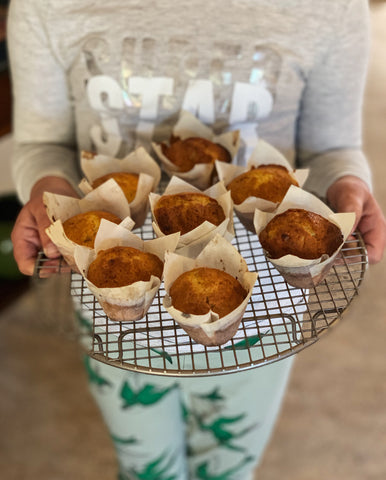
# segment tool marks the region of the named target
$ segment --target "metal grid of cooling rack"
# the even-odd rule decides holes
[[[344,244],[340,255],[324,281],[314,288],[305,290],[289,286],[277,271],[265,258],[256,234],[247,231],[235,217],[235,238],[233,243],[245,259],[251,271],[257,271],[259,275],[245,314],[237,333],[228,343],[219,347],[205,347],[196,343],[176,324],[163,307],[164,290],[163,283],[144,319],[134,322],[113,322],[105,315],[97,300],[89,290],[82,275],[71,273],[71,292],[76,308],[79,327],[88,339],[85,345],[90,356],[98,360],[126,370],[169,376],[201,376],[225,374],[257,367],[288,357],[315,343],[343,314],[357,294],[367,266],[367,253],[361,237],[358,233]],[[149,217],[142,228],[135,232],[145,240],[155,237]]]

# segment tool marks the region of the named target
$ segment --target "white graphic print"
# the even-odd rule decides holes
[[[89,131],[93,148],[102,153],[119,157],[119,152],[132,149],[139,145],[148,146],[157,135],[157,130],[169,131],[180,109],[189,111],[217,131],[239,128],[250,151],[258,140],[258,122],[269,115],[272,110],[277,79],[280,71],[280,56],[273,48],[256,46],[250,59],[244,57],[242,48],[236,45],[214,45],[213,51],[208,52],[205,65],[187,40],[169,39],[167,50],[161,60],[156,53],[157,42],[149,38],[141,39],[125,38],[122,45],[121,71],[120,78],[116,79],[110,74],[111,66],[100,61],[99,49],[94,52],[89,42],[84,50],[86,68],[90,75],[86,88],[86,93],[89,106],[96,114],[97,122],[90,126]],[[139,48],[141,61],[138,66],[134,59]],[[100,47],[102,41],[94,43]]]
[[[215,120],[214,116],[215,112],[214,107],[213,83],[209,80],[198,79],[189,81],[182,105],[182,109],[195,114],[203,123],[214,124]]]
[[[92,125],[90,132],[91,138],[98,152],[104,154],[109,154],[114,155],[118,152],[122,142],[118,121],[112,112],[124,110],[124,103],[121,90],[118,84],[110,77],[103,75],[98,75],[91,78],[88,84],[87,89],[88,99],[91,107],[99,113],[100,119],[100,125]]]

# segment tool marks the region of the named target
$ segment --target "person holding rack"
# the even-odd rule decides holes
[[[278,148],[295,168],[309,168],[310,175],[304,188],[325,199],[336,212],[356,212],[355,227],[363,237],[371,264],[381,261],[386,243],[386,220],[372,192],[370,167],[362,150],[362,107],[369,48],[369,18],[367,0],[324,0],[316,3],[308,0],[257,0],[157,2],[153,1],[49,0],[42,2],[11,0],[8,21],[8,44],[14,99],[13,129],[15,146],[12,167],[17,192],[24,205],[12,231],[14,255],[21,272],[32,276],[38,252],[42,250],[49,259],[57,258],[59,253],[44,231],[50,224],[41,198],[45,191],[77,197],[80,178],[79,153],[83,149],[121,158],[141,144],[150,151],[151,142],[168,139],[179,111],[187,110],[217,132],[239,129],[243,144],[236,162],[246,162],[259,137]],[[266,366],[232,374],[201,378],[162,378],[130,372],[87,359],[91,389],[108,426],[117,451],[120,479],[152,478],[181,480],[190,479],[252,479],[274,426],[286,388],[293,361],[292,357]],[[101,383],[93,381],[97,376],[105,380]]]

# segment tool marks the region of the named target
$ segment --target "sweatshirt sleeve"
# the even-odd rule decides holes
[[[14,152],[12,160],[12,171],[17,193],[23,203],[28,201],[31,188],[41,178],[48,175],[60,176],[68,180],[76,187],[79,181],[78,163],[75,144],[73,112],[69,95],[65,70],[53,53],[46,32],[46,27],[41,17],[45,2],[32,2],[28,0],[13,0],[10,5],[7,27],[7,36],[13,91],[13,124]]]
[[[337,19],[332,36],[329,40],[329,47],[317,61],[310,72],[302,99],[302,103],[298,118],[297,153],[297,165],[311,170],[305,188],[324,198],[329,185],[344,175],[353,175],[362,179],[371,187],[371,175],[369,166],[362,150],[362,117],[363,95],[366,77],[369,49],[369,14],[366,0],[350,0],[346,5],[342,18]]]

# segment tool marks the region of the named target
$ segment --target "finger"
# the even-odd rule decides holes
[[[36,272],[40,278],[45,278],[59,271],[58,264],[59,266],[59,261],[57,257],[53,259],[44,261],[45,262],[37,266],[37,261],[38,255],[42,248],[39,235],[37,230],[26,230],[24,236],[16,235],[13,245],[13,252],[15,260],[21,273],[31,276]]]
[[[45,213],[37,203],[30,202],[25,206],[23,207],[16,220],[11,234],[11,238],[13,245],[13,251],[14,257],[20,271],[26,275],[33,275],[35,267],[35,263],[39,252],[42,248],[42,244],[41,235],[38,224],[38,220],[39,210]],[[47,222],[48,218],[43,217],[43,221]]]
[[[367,253],[368,257],[368,261],[370,264],[374,264],[378,262],[382,259],[381,249],[378,246],[376,237],[371,234],[371,231],[367,234],[363,235],[363,239],[366,245]]]
[[[372,264],[378,263],[382,258],[385,247],[386,241],[386,229],[385,224],[382,218],[376,220],[371,216],[365,216],[361,220],[358,226],[358,228],[366,245],[369,263]]]
[[[13,242],[13,253],[14,257],[19,269],[23,274],[31,276],[34,273],[36,258],[40,249],[40,242],[37,235],[33,236],[27,239],[15,237],[17,238]]]
[[[18,267],[21,273],[28,276],[32,276],[34,273],[35,269],[36,257],[34,256],[30,256],[32,257],[26,258],[25,257],[20,261],[18,262],[17,258],[15,257]]]
[[[41,245],[41,247],[45,255],[49,258],[56,258],[60,257],[60,253],[55,244],[51,240],[47,234],[46,230],[51,224],[51,223],[45,211],[46,210],[39,210],[36,215],[37,227]]]
[[[61,261],[58,259],[47,259],[43,261],[45,262],[39,263],[41,264],[36,265],[36,273],[39,277],[40,278],[47,278],[53,275],[62,271],[61,265]]]

